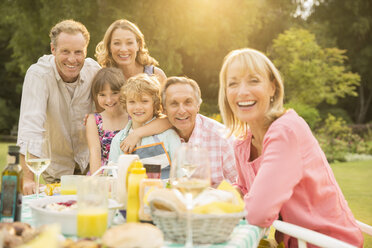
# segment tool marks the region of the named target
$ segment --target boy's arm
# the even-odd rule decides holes
[[[142,127],[136,129],[132,132],[122,141],[120,145],[120,149],[125,153],[131,153],[135,147],[138,142],[144,137],[150,136],[161,133],[168,129],[172,127],[172,126],[169,121],[168,118],[159,118]]]

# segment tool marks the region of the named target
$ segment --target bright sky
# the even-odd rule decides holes
[[[300,0],[301,3],[299,3],[303,6],[303,10],[302,11],[299,7],[297,10],[295,14],[295,16],[300,16],[304,19],[306,19],[311,13],[311,7],[313,6],[314,2],[314,0]]]

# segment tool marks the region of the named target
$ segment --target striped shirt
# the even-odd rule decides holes
[[[93,103],[90,92],[92,79],[100,68],[97,62],[89,58],[85,59],[85,63],[81,71],[72,97],[57,70],[55,62],[55,57],[52,55],[45,55],[29,68],[24,79],[21,103],[17,143],[21,148],[21,153],[25,154],[27,140],[41,138],[43,132],[49,132],[52,156],[51,159],[51,164],[43,174],[45,181],[49,183],[59,179],[61,175],[69,174],[73,174],[76,166],[82,171],[86,170],[89,160],[89,152],[85,135],[85,127],[83,123],[84,116],[93,111]]]

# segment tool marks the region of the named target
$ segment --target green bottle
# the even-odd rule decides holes
[[[20,148],[17,146],[8,146],[8,164],[2,173],[1,184],[1,193],[0,216],[0,222],[10,222],[21,221],[22,192],[23,185],[22,181],[23,173],[21,165],[19,163],[19,152]]]

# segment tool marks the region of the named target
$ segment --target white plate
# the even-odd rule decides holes
[[[75,210],[58,212],[56,211],[45,209],[44,206],[51,203],[60,202],[65,202],[71,200],[76,200],[76,195],[62,195],[58,196],[53,196],[39,199],[35,199],[30,201],[29,206],[32,212],[32,217],[36,226],[40,226],[48,224],[57,223],[61,225],[61,230],[63,234],[68,235],[76,235],[77,217],[77,211]],[[122,207],[122,205],[118,204],[115,200],[109,199],[108,227],[110,227],[116,210],[117,209]]]

